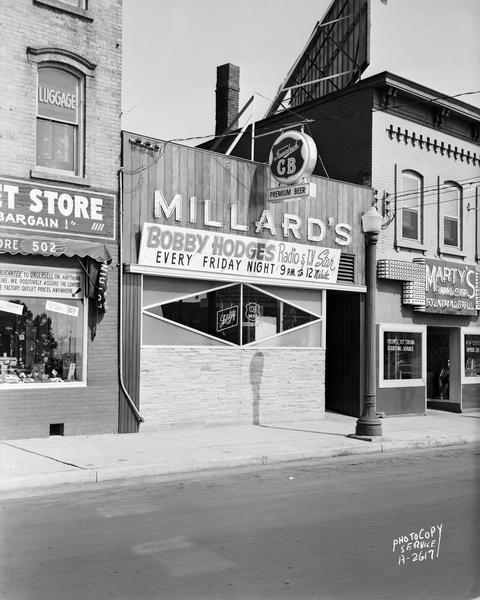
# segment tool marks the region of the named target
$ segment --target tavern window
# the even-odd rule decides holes
[[[423,201],[423,179],[421,175],[412,171],[402,171],[401,192],[399,195],[399,205],[401,209],[401,234],[402,238],[416,241],[422,243],[422,223]]]
[[[244,284],[215,285],[193,281],[180,285],[179,281],[153,277],[144,277],[143,335],[142,346],[199,345],[253,346],[258,345],[267,346],[322,347],[323,292],[315,290],[294,291],[282,288],[271,288],[267,291],[256,286]],[[190,290],[187,294],[178,295],[179,289]]]
[[[36,163],[38,168],[79,176],[83,176],[83,155],[82,151],[83,137],[83,78],[78,76],[71,71],[49,66],[43,66],[38,69]]]

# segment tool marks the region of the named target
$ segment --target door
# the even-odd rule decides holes
[[[363,394],[363,379],[360,375],[363,371],[363,355],[361,341],[363,337],[363,308],[364,300],[363,295],[345,292],[327,291],[326,360],[325,393],[326,410],[357,417],[361,415],[361,401]]]
[[[450,353],[449,349],[450,343],[449,329],[432,327],[427,327],[427,399],[448,400],[450,396],[449,378],[450,366]]]

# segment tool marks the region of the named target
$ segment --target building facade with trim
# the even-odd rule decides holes
[[[117,329],[118,259],[118,176],[120,147],[121,1],[100,0],[91,3],[56,0],[23,0],[2,3],[2,71],[4,84],[0,90],[0,326],[0,433],[1,439],[118,432],[118,333]]]
[[[383,72],[318,98],[295,105],[295,112],[310,122],[305,127],[316,143],[323,163],[318,162],[314,172],[354,183],[370,185],[376,190],[376,206],[383,216],[382,232],[378,247],[376,320],[377,340],[377,409],[388,415],[396,414],[423,413],[430,407],[459,412],[480,407],[480,315],[479,293],[480,263],[480,109],[391,73]],[[289,110],[282,110],[255,123],[255,160],[268,160],[268,132],[281,128],[293,120]],[[251,129],[247,130],[231,153],[238,156],[251,156]],[[331,409],[358,416],[361,406],[344,408],[332,397]],[[218,147],[226,151],[226,143]]]

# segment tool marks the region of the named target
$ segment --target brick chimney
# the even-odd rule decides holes
[[[216,121],[215,134],[220,135],[224,132],[238,114],[239,108],[239,67],[229,63],[217,67],[216,102]]]

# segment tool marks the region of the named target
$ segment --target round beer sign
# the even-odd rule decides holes
[[[289,131],[283,133],[277,138],[272,147],[270,152],[269,163],[273,177],[280,183],[290,185],[310,176],[315,166],[317,159],[317,151],[316,146],[312,138],[302,132],[296,131]]]

